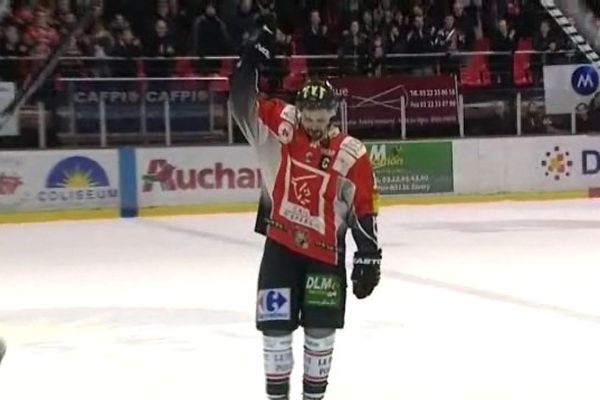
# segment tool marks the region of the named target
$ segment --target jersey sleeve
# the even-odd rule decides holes
[[[265,140],[269,136],[273,137],[283,144],[290,143],[292,139],[296,122],[296,114],[295,107],[279,99],[266,99],[258,101],[258,124],[259,136],[261,140]]]
[[[377,219],[379,204],[379,196],[373,171],[369,156],[363,144],[357,141],[354,145],[356,150],[357,159],[349,170],[347,176],[353,184],[355,189],[353,198],[352,213],[350,217],[349,226],[359,251],[366,252],[371,252],[379,250],[377,226]]]
[[[263,143],[271,136],[283,143],[289,143],[292,138],[295,122],[295,108],[279,99],[265,99],[260,96],[257,88],[258,70],[250,65],[242,62],[237,65],[230,82],[230,101],[233,116],[247,141],[253,146],[257,146]]]

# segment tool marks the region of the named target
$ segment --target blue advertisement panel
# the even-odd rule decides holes
[[[74,128],[76,133],[100,133],[100,101],[105,103],[106,127],[108,133],[137,133],[141,132],[158,133],[165,131],[165,101],[169,101],[171,130],[176,132],[195,134],[210,129],[210,104],[211,100],[207,81],[155,81],[143,82],[139,81],[99,82],[95,81],[83,82],[78,81],[65,83],[65,95],[61,97],[61,105],[64,111],[60,113],[62,131],[69,131],[70,111],[74,112]]]

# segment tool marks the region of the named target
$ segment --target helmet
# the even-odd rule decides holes
[[[328,81],[308,81],[297,94],[296,107],[298,111],[301,125],[313,141],[318,141],[328,137],[331,130],[332,124],[331,120],[335,116],[338,103],[333,87]]]
[[[296,106],[299,110],[308,109],[319,109],[336,110],[338,103],[334,88],[328,81],[310,80],[298,91],[296,99]]]

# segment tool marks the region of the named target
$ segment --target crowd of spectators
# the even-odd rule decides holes
[[[134,76],[142,71],[149,76],[173,75],[176,66],[170,59],[179,56],[235,56],[257,26],[277,20],[280,51],[285,54],[336,55],[334,62],[310,59],[308,68],[340,71],[345,74],[383,75],[392,72],[407,72],[420,75],[455,72],[462,59],[458,57],[403,57],[404,54],[452,53],[473,50],[482,38],[488,39],[490,51],[513,52],[521,38],[531,39],[534,49],[547,52],[534,58],[534,75],[540,78],[539,65],[558,62],[567,57],[576,58],[575,49],[552,20],[544,14],[538,0],[283,0],[106,0],[94,8],[94,20],[91,26],[74,36],[69,35],[84,14],[79,0],[13,0],[11,11],[5,15],[0,26],[0,56],[16,56],[47,57],[63,37],[69,44],[64,56],[75,57],[60,64],[64,74],[81,74]],[[489,62],[496,84],[510,80],[510,57],[505,55],[489,56]],[[23,80],[28,70],[16,60],[4,60],[0,73],[8,80]],[[198,74],[218,67],[214,61],[204,61],[193,65]],[[135,62],[136,57],[163,57],[160,61]],[[82,56],[95,57],[101,61],[74,58]]]

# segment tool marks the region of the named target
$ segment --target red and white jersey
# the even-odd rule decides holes
[[[364,144],[359,140],[342,133],[336,127],[331,130],[329,138],[314,143],[297,121],[297,112],[294,106],[277,99],[271,100],[258,99],[255,107],[257,127],[241,126],[244,134],[257,151],[265,185],[259,213],[258,230],[265,234],[271,239],[297,252],[329,264],[338,265],[345,250],[345,235],[348,227],[359,229],[358,219],[364,216],[375,216],[377,212],[377,197],[371,164]]]

